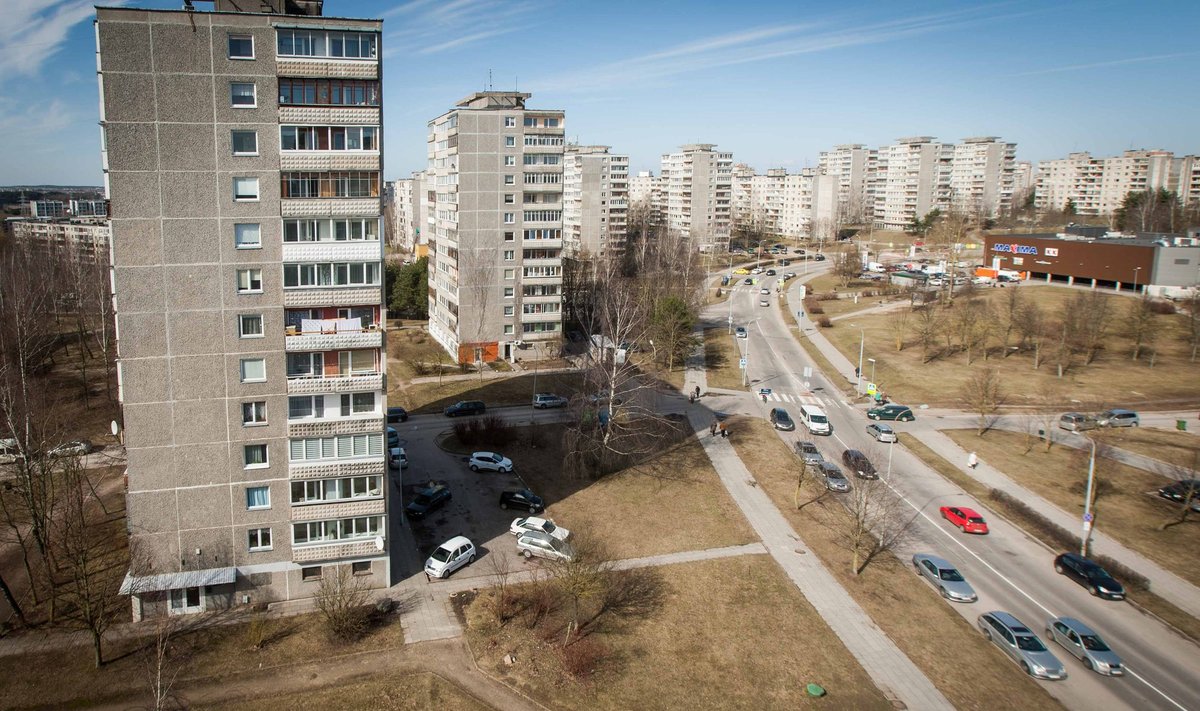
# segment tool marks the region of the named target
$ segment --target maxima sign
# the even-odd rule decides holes
[[[998,243],[992,246],[992,251],[997,252],[1036,256],[1038,253],[1038,248],[1034,246],[1014,244]]]

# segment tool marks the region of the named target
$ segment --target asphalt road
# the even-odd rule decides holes
[[[1054,552],[1003,521],[989,516],[990,534],[986,536],[963,535],[939,517],[938,507],[954,503],[972,506],[986,515],[989,509],[928,468],[900,446],[891,451],[891,470],[883,477],[916,513],[914,538],[898,555],[906,562],[915,551],[938,554],[956,565],[981,596],[977,603],[951,605],[975,627],[978,615],[991,610],[1008,610],[1038,634],[1068,669],[1068,680],[1039,682],[1069,708],[1200,709],[1200,649],[1171,629],[1125,603],[1097,600],[1079,585],[1053,572]],[[770,407],[784,405],[795,417],[801,401],[819,401],[833,422],[834,431],[831,437],[811,437],[801,424],[797,432],[780,435],[790,443],[803,438],[816,441],[828,460],[839,461],[843,448],[857,448],[870,454],[880,472],[888,472],[888,446],[878,444],[864,432],[868,419],[824,379],[789,331],[775,291],[775,278],[767,277],[753,287],[743,286],[733,294],[733,325],[747,327],[750,337],[742,342],[743,353],[749,347],[749,371],[752,391],[765,386],[791,400],[758,404],[765,418]],[[1085,669],[1080,662],[1048,639],[1044,631],[1047,619],[1061,615],[1076,617],[1100,633],[1128,665],[1128,677],[1107,679]],[[730,308],[722,304],[706,316],[723,324]],[[770,308],[760,307],[761,286],[771,289]],[[916,574],[898,584],[927,585]],[[905,423],[894,423],[903,440]],[[811,378],[803,375],[805,365],[813,368]]]

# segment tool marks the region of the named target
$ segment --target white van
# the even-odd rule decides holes
[[[802,405],[800,409],[799,419],[805,425],[809,432],[815,435],[830,435],[832,432],[830,423],[826,414],[820,407],[809,405]]]

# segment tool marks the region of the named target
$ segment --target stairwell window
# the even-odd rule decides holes
[[[258,156],[257,133],[253,130],[231,130],[231,142],[233,155],[238,156]]]
[[[257,358],[253,359],[242,359],[239,366],[240,376],[240,381],[244,383],[262,382],[266,382],[266,372],[265,359]]]
[[[228,59],[252,60],[255,59],[254,44],[252,35],[228,35]]]
[[[230,86],[231,106],[235,108],[256,108],[257,104],[256,99],[256,88],[254,82],[231,82]]]
[[[233,177],[233,190],[234,200],[240,202],[256,202],[260,200],[259,183],[259,179],[255,177]]]
[[[235,247],[238,249],[261,249],[261,232],[259,223],[240,223],[234,225],[235,241]]]
[[[252,444],[243,446],[243,460],[245,469],[255,469],[266,468],[269,466],[267,444]]]
[[[239,338],[260,338],[264,336],[263,318],[261,314],[244,314],[238,316]]]

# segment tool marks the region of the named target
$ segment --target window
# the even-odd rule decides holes
[[[504,287],[504,298],[514,298],[514,287]]]
[[[515,257],[515,250],[503,250],[503,259],[506,261],[512,261]]]
[[[292,219],[284,221],[283,242],[361,241],[378,241],[379,223],[378,218],[352,218],[350,219]]]
[[[525,117],[523,124],[526,127],[537,127],[537,119],[533,117]]]
[[[378,127],[372,126],[280,126],[281,149],[287,151],[378,151]]]
[[[515,194],[504,194],[503,199],[504,204],[515,204]]]
[[[183,614],[203,611],[204,607],[203,600],[200,587],[190,587],[188,588],[172,589],[170,592],[170,605],[169,614]]]
[[[231,82],[230,86],[231,106],[237,108],[256,108],[256,88],[254,83]]]
[[[511,155],[505,155],[504,158],[504,166],[516,166],[516,157]]]
[[[242,359],[240,362],[240,381],[244,383],[255,382],[263,382],[266,380],[265,363],[265,359],[258,358],[256,359]]]
[[[504,185],[515,185],[515,175],[504,175]]]
[[[515,147],[516,143],[515,136],[505,136],[505,147]]]
[[[353,575],[369,575],[371,572],[371,561],[361,561],[359,562],[353,562],[351,565]]]
[[[237,289],[238,293],[262,293],[262,269],[247,269],[245,270],[237,270]]]
[[[233,177],[233,192],[235,201],[259,201],[259,179],[248,177]]]
[[[377,36],[373,33],[328,31],[297,29],[278,29],[277,34],[277,54],[282,57],[311,57],[357,59],[372,59],[376,57]]]
[[[285,199],[308,198],[355,198],[379,196],[379,173],[370,171],[333,171],[329,172],[281,172],[281,197]]]
[[[261,242],[260,225],[257,223],[240,223],[234,225],[235,239],[235,247],[238,249],[257,249],[261,248]]]
[[[243,451],[244,468],[248,469],[265,468],[269,466],[268,457],[268,450],[266,444],[252,444],[244,446]]]
[[[243,425],[251,425],[266,424],[267,420],[265,401],[242,402]]]
[[[509,268],[504,269],[504,280],[511,280],[515,279],[515,269]]]
[[[253,37],[246,35],[229,35],[228,40],[228,58],[233,59],[255,59]]]
[[[504,224],[513,224],[515,221],[515,213],[504,213]]]
[[[514,316],[514,306],[509,305],[504,307],[504,316]]]
[[[289,460],[295,462],[299,462],[379,456],[384,455],[382,433],[363,433],[359,434],[320,437],[298,438],[289,440]]]
[[[515,117],[509,116],[504,118],[504,127],[516,127],[516,121]]]
[[[317,503],[326,503],[366,498],[377,498],[383,496],[382,477],[378,475],[345,477],[335,479],[306,479],[291,482],[291,504],[302,505]]]
[[[342,394],[340,401],[340,412],[343,417],[354,415],[365,414],[373,414],[376,412],[375,403],[375,393],[371,392],[362,393]]]
[[[263,318],[261,314],[247,314],[238,316],[239,338],[259,338],[264,336],[263,323]]]
[[[379,286],[380,262],[351,262],[345,263],[300,264],[284,264],[284,288],[300,288],[342,286]]]
[[[289,396],[288,403],[289,401],[288,419],[291,420],[320,418],[324,416],[324,397],[319,395],[315,396],[305,395],[303,396]]]
[[[510,242],[515,241],[515,233],[511,231],[505,231],[504,234],[504,242]]]
[[[255,130],[232,130],[231,135],[232,150],[234,155],[241,156],[251,156],[258,155],[257,140],[257,135]]]
[[[504,335],[514,335],[514,326],[510,324],[504,326],[504,330],[503,331]]]
[[[251,551],[263,551],[272,549],[271,532],[271,528],[259,528],[248,530],[248,549]]]
[[[377,81],[338,79],[313,79],[279,78],[280,105],[353,106],[379,106],[379,85]]]
[[[321,566],[313,566],[309,567],[303,567],[301,570],[301,579],[306,582],[311,581],[319,581],[322,576],[322,570]]]
[[[334,541],[373,538],[382,531],[382,516],[361,516],[351,518],[293,523],[293,540],[296,545],[316,544]]]
[[[247,509],[249,510],[270,508],[270,489],[266,486],[255,486],[246,488]]]

